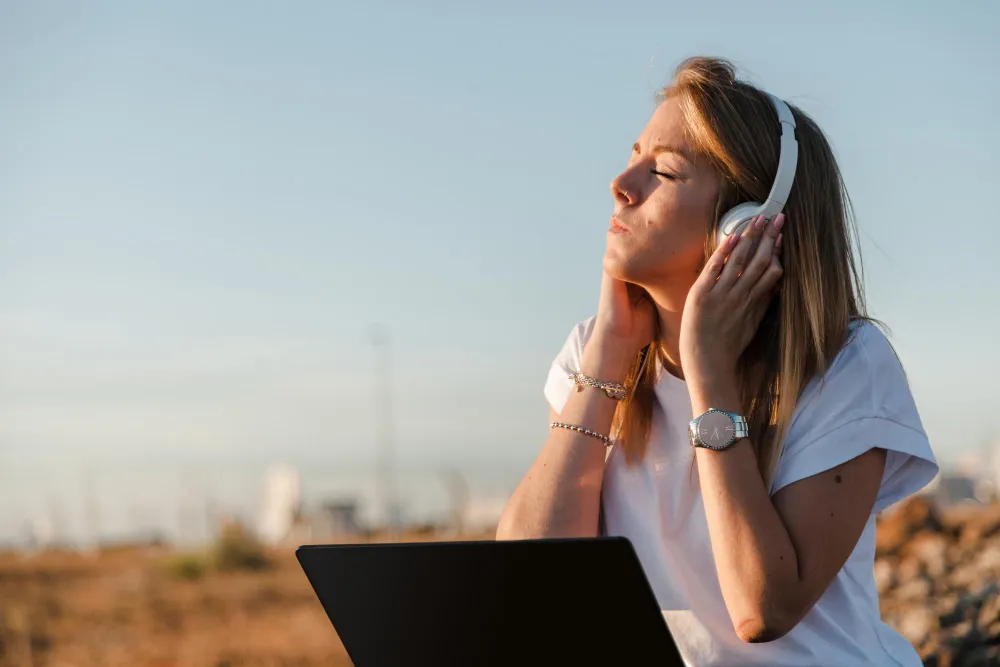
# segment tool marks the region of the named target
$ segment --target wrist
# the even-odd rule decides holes
[[[690,385],[697,385],[709,387],[734,384],[738,378],[738,375],[735,364],[728,363],[722,360],[713,358],[709,355],[699,356],[682,354],[682,369],[686,382]]]
[[[718,369],[707,369],[697,368],[691,372],[685,369],[685,376],[688,387],[695,416],[711,408],[721,409],[742,414],[743,409],[741,401],[737,374],[733,371]]]
[[[590,339],[584,348],[580,371],[585,374],[603,381],[624,384],[626,376],[639,351],[633,351],[630,346],[619,341],[601,336],[595,336]]]

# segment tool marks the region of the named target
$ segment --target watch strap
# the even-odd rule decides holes
[[[733,413],[727,413],[733,418],[734,426],[735,438],[740,439],[749,437],[749,424],[744,416]]]

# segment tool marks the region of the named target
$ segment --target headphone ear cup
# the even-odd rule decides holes
[[[763,208],[762,204],[758,202],[747,202],[738,205],[728,211],[721,217],[717,226],[717,245],[721,245],[730,234],[741,230],[746,223],[760,213]]]

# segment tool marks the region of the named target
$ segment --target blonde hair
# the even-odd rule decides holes
[[[781,288],[768,309],[759,328],[739,362],[740,392],[760,472],[769,487],[785,436],[801,392],[812,378],[826,369],[847,341],[852,321],[865,320],[884,326],[866,314],[860,253],[855,259],[857,236],[850,201],[832,149],[817,124],[797,107],[789,105],[795,118],[799,154],[793,187],[784,209],[788,221],[783,230],[781,261],[784,271]],[[660,98],[678,100],[692,146],[712,163],[722,177],[714,218],[706,233],[705,260],[714,252],[717,220],[727,209],[746,201],[765,201],[777,170],[781,134],[775,109],[765,92],[737,78],[732,64],[724,59],[696,57],[684,60],[676,69],[672,83],[661,92]],[[631,464],[645,456],[655,400],[654,391],[660,346],[658,338],[635,358],[626,382],[633,389],[616,411],[614,424]]]

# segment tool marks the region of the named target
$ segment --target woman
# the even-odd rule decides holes
[[[611,184],[615,207],[607,239],[602,287],[596,316],[576,326],[554,363],[544,390],[551,406],[552,429],[541,451],[508,502],[498,529],[497,539],[613,535],[630,538],[683,655],[691,665],[921,665],[913,646],[880,619],[873,569],[876,513],[927,484],[938,469],[898,359],[885,336],[866,312],[850,235],[849,203],[832,150],[817,125],[799,109],[792,109],[798,158],[783,214],[757,219],[717,244],[720,215],[743,202],[767,200],[778,169],[781,142],[776,103],[765,93],[738,79],[727,61],[695,57],[682,63],[632,150],[628,166]]]

